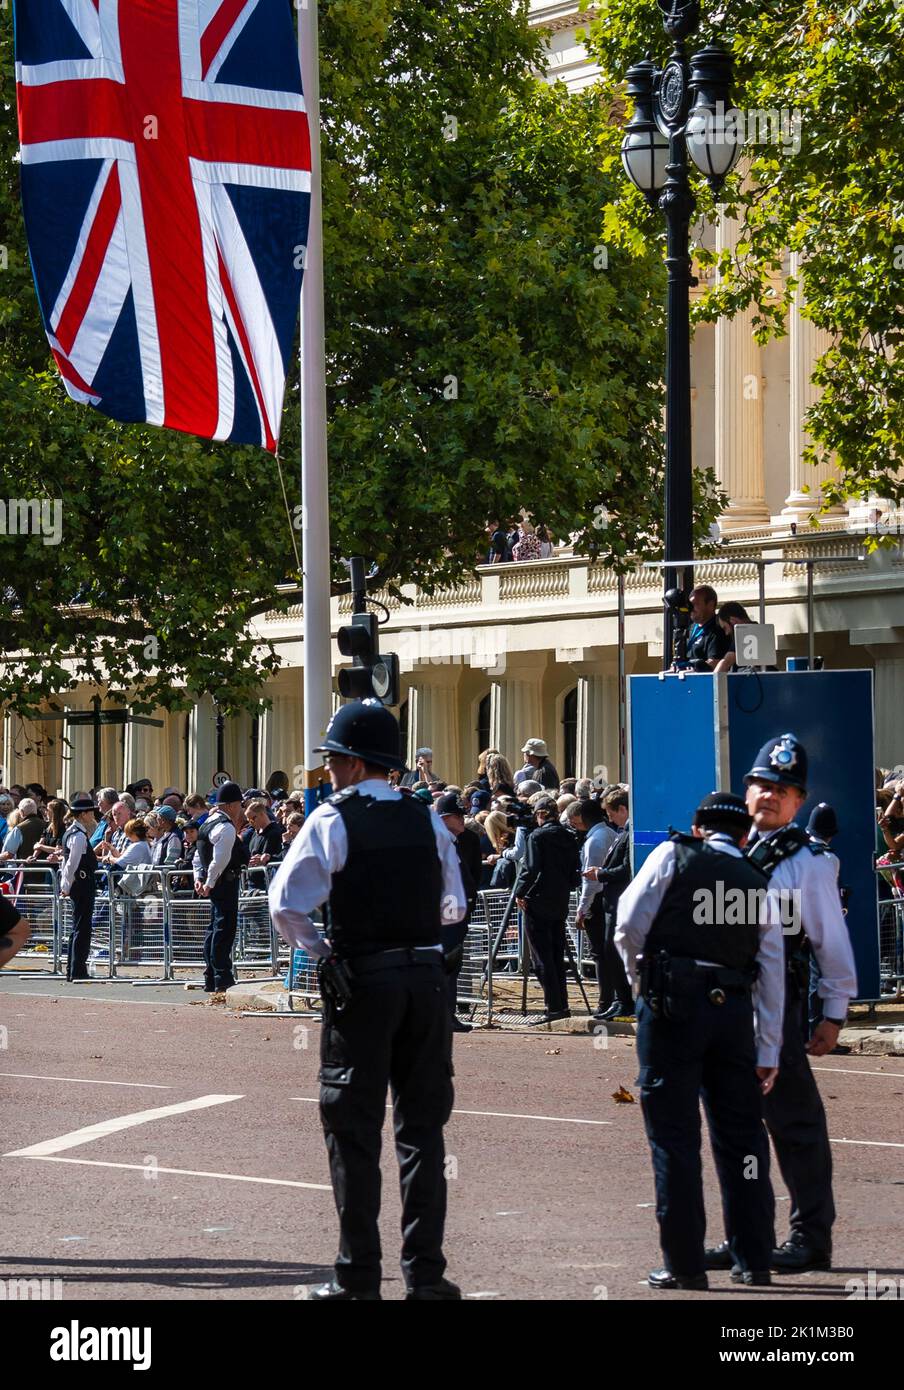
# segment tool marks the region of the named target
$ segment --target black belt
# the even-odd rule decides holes
[[[706,966],[695,962],[693,974],[708,988],[714,987],[733,992],[750,992],[754,980],[748,972],[720,966]]]
[[[409,948],[395,949],[375,954],[358,957],[354,956],[346,960],[354,975],[374,973],[382,970],[413,966],[418,967],[422,966],[442,968],[443,957],[441,949],[427,948]]]

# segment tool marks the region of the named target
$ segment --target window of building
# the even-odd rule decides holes
[[[564,749],[564,774],[566,778],[576,777],[577,720],[578,692],[576,687],[564,696],[562,718]]]
[[[478,754],[490,746],[491,710],[491,696],[488,692],[479,702],[477,714],[477,731]]]

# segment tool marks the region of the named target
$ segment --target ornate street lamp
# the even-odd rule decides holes
[[[714,43],[688,59],[684,42],[700,25],[700,0],[657,0],[674,47],[663,70],[658,70],[649,57],[629,69],[627,90],[634,103],[634,113],[625,130],[621,151],[625,171],[653,207],[658,205],[667,220],[667,295],[665,514],[665,561],[689,561],[693,554],[689,290],[696,282],[691,274],[689,230],[696,203],[690,184],[688,155],[717,195],[741,150],[736,113],[728,109],[732,77],[730,54]],[[667,670],[673,658],[673,634],[682,630],[679,603],[666,604],[662,663]],[[693,567],[686,563],[664,569],[664,590],[688,592],[693,584]]]

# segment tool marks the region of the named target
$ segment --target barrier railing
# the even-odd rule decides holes
[[[904,995],[904,861],[888,864],[884,863],[877,865],[877,871],[888,886],[892,896],[879,899],[880,994],[884,998],[901,999]]]

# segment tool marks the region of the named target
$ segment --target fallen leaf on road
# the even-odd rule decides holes
[[[612,1094],[612,1098],[618,1103],[635,1103],[635,1098],[632,1093],[623,1086],[619,1086],[619,1088]]]
[[[556,1048],[554,1049],[549,1049],[545,1050],[545,1055],[553,1055],[553,1056],[561,1054],[561,1048]]]

